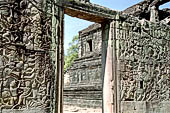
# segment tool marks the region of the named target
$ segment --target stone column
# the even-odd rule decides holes
[[[64,75],[63,70],[63,64],[64,60],[63,55],[64,55],[63,46],[64,36],[63,32],[64,26],[64,10],[61,6],[60,8],[61,5],[62,7],[61,0],[54,0],[52,4],[52,42],[51,46],[52,50],[53,51],[51,55],[52,55],[53,62],[55,62],[54,64],[56,68],[55,71],[55,75],[54,98],[54,103],[55,107],[53,111],[53,113],[62,113],[63,111],[62,105],[63,103],[63,79]],[[55,5],[56,4],[58,5]]]
[[[120,85],[120,74],[118,73],[119,67],[118,56],[119,58],[119,53],[118,47],[119,49],[119,43],[117,39],[119,32],[119,28],[118,30],[119,24],[119,22],[117,21],[119,18],[118,14],[113,21],[103,27],[102,41],[102,63],[103,87],[103,113],[120,113],[120,93],[119,89]]]
[[[103,83],[103,113],[113,113],[113,99],[112,84],[113,78],[112,78],[113,76],[112,67],[113,69],[112,65],[113,61],[112,46],[112,41],[110,35],[110,26],[109,24],[105,24],[107,25],[103,26],[102,37],[103,35],[102,39],[103,43],[102,41],[102,67]]]

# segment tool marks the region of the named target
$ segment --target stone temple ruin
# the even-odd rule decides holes
[[[121,12],[112,10],[92,3],[88,0],[0,0],[0,113],[63,113],[63,84],[64,70],[63,72],[64,56],[63,42],[64,36],[64,14],[90,21],[95,22],[101,25],[102,48],[101,55],[102,59],[101,64],[102,89],[100,85],[97,91],[102,92],[102,103],[103,113],[166,113],[170,112],[170,85],[169,81],[170,77],[170,19],[169,20],[170,10],[168,9],[159,10],[159,6],[170,1],[168,0],[145,0]],[[86,78],[83,74],[80,78],[73,77],[67,93],[69,96],[69,91],[77,91],[78,88],[88,87],[90,91],[94,91],[95,87],[101,82],[101,80],[94,77],[90,78]],[[84,51],[88,51],[89,58],[94,48],[90,46],[92,43],[89,38],[86,49],[81,49],[79,56],[84,57]],[[87,62],[79,66],[79,74],[82,67],[87,69],[88,62]],[[93,84],[85,84],[87,79],[93,81],[97,79],[97,82]],[[79,59],[73,65],[83,62],[83,59]],[[101,99],[101,94],[95,97],[97,98]],[[69,102],[69,98],[64,98],[65,100]],[[87,94],[84,98],[90,98]],[[90,96],[93,93],[88,92]],[[100,54],[96,54],[96,56],[100,56]],[[78,86],[73,82],[77,82]],[[84,71],[90,73],[92,72]],[[75,67],[70,68],[74,69]]]
[[[64,89],[64,98],[65,104],[81,106],[84,107],[84,106],[95,107],[101,107],[102,105],[102,80],[101,69],[101,65],[102,39],[102,30],[100,24],[94,24],[79,32],[79,55],[78,57],[72,65],[70,69],[68,69],[69,80]],[[123,11],[123,13],[128,14],[132,14],[136,16],[140,16],[140,17],[140,18],[144,18],[155,22],[159,21],[159,19],[158,12],[155,12],[155,17],[157,18],[153,18],[154,15],[152,13],[151,18],[148,17],[150,17],[148,13],[144,16],[140,13],[140,15],[136,12],[134,12],[134,8],[138,8],[138,10],[146,4],[145,2],[142,2],[138,4],[127,9]],[[169,24],[170,21],[168,20],[170,15],[169,14],[164,12],[161,16],[160,17],[162,22]],[[141,81],[140,80],[139,87],[143,87],[143,81]],[[163,19],[163,14],[169,16]],[[154,11],[154,6],[150,9]],[[163,9],[163,11],[166,11],[168,9]],[[125,95],[123,94],[122,94],[121,98]],[[129,100],[131,100],[130,97]]]
[[[94,24],[79,32],[79,52],[78,57],[74,62],[71,67],[67,70],[67,74],[65,75],[68,80],[69,81],[65,83],[64,90],[64,104],[69,105],[74,105],[84,107],[102,107],[102,77],[101,70],[102,72],[101,57],[102,37],[100,24]]]

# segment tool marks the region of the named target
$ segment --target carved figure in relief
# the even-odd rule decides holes
[[[15,105],[18,100],[18,91],[20,84],[17,86],[16,81],[14,79],[10,84],[10,90],[11,96],[10,103],[11,105]]]
[[[36,99],[37,98],[38,90],[37,83],[34,81],[32,85],[32,89],[33,97],[31,98]]]
[[[0,104],[1,106],[0,107],[3,108],[11,108],[13,106],[11,105],[10,104],[10,100],[11,102],[10,98],[11,96],[9,90],[4,90],[1,95],[3,96],[0,98]]]
[[[133,98],[134,96],[135,85],[136,81],[134,80],[130,80],[128,77],[128,82],[130,85],[130,86],[127,92],[127,97],[125,98],[130,99],[135,99]]]
[[[16,48],[15,46],[11,46],[7,49],[12,49],[8,52],[10,53],[8,53],[4,56],[8,57],[9,61],[7,62],[11,63],[15,61],[17,61],[17,57]]]
[[[23,43],[25,44],[26,48],[32,50],[34,48],[32,40],[33,40],[33,34],[27,33],[29,34],[25,33],[23,37]]]
[[[22,104],[26,105],[26,98],[30,96],[31,94],[31,90],[32,92],[31,87],[31,82],[30,81],[26,81],[25,84],[26,85],[23,89],[23,93],[19,96],[19,100],[17,105],[21,105]],[[20,86],[20,88],[21,88],[21,87]]]
[[[39,101],[40,101],[38,92],[39,86],[36,82],[35,79],[34,81],[31,86],[32,86],[30,94],[31,92],[31,94],[27,99],[26,97],[27,103],[28,103],[30,104],[26,106],[35,107],[39,105]]]
[[[45,84],[41,84],[38,91],[37,96],[37,103],[41,105],[44,103],[45,103],[45,101],[47,97],[47,95],[46,94],[48,93],[46,93],[47,89]]]
[[[121,95],[121,100],[124,101],[126,97],[127,91],[127,86],[125,85],[127,85],[124,80],[121,80],[121,88],[122,86]]]
[[[25,64],[24,63],[24,68],[22,78],[25,79],[34,79],[35,77],[35,68],[33,68],[35,65],[35,59],[34,55],[30,55],[28,59],[27,57],[27,60]]]
[[[9,89],[7,85],[9,83],[7,82],[9,81],[5,80],[1,82],[1,89],[0,102],[0,108],[11,108],[12,107],[11,102],[11,94]]]

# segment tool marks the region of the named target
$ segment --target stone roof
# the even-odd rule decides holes
[[[97,29],[101,28],[101,24],[94,23],[96,24],[93,24],[84,29],[80,31],[79,30],[79,35],[85,34]]]
[[[126,14],[133,14],[138,8],[143,6],[144,3],[146,3],[146,1],[142,1],[132,6],[127,8],[123,11],[122,12]]]
[[[150,7],[155,7],[155,11],[158,12],[158,15],[157,15],[159,19],[157,20],[160,21],[166,19],[168,16],[169,18],[170,13],[170,9],[168,8],[163,9],[159,9],[159,5],[160,6],[166,3],[170,2],[169,0],[145,0],[132,6],[128,8],[121,12],[124,14],[132,15],[136,17],[143,18],[147,20],[151,19],[150,18],[151,9],[153,9]]]

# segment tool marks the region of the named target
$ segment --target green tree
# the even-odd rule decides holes
[[[67,53],[64,57],[65,64],[64,65],[64,71],[65,71],[71,66],[74,61],[78,56],[78,36],[74,36],[72,40],[69,44],[69,48],[67,49]]]

